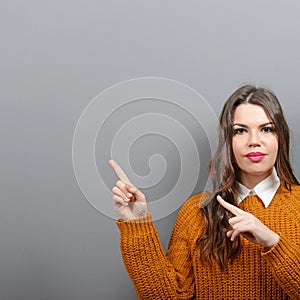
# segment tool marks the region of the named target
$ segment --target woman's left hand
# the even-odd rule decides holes
[[[236,216],[229,219],[229,224],[231,225],[232,229],[227,232],[227,235],[233,242],[239,235],[246,238],[250,241],[254,243],[259,244],[265,247],[271,248],[277,243],[279,239],[279,235],[270,229],[252,214],[244,211],[233,205],[225,201],[221,196],[217,196],[217,199],[221,206],[222,206]]]

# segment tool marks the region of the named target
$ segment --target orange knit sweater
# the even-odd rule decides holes
[[[200,263],[196,249],[196,241],[199,236],[204,225],[199,209],[200,194],[193,196],[184,204],[179,213],[170,239],[168,251],[164,254],[157,232],[151,220],[151,214],[134,221],[116,221],[121,233],[120,241],[123,259],[127,270],[134,284],[137,295],[140,299],[193,299],[194,296],[198,299],[300,299],[300,186],[294,186],[291,193],[281,185],[269,206],[265,209],[263,204],[257,196],[249,196],[240,204],[240,208],[253,214],[271,229],[280,235],[279,242],[267,252],[262,246],[254,244],[242,238],[242,251],[233,263],[229,264],[228,273],[222,273],[216,265],[209,267]]]

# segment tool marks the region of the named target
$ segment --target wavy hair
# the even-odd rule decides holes
[[[241,249],[241,241],[239,237],[233,242],[226,236],[226,232],[231,229],[228,221],[233,215],[220,205],[216,199],[217,194],[222,196],[226,201],[237,206],[237,199],[239,192],[238,182],[239,176],[239,168],[235,162],[232,146],[232,138],[233,134],[232,123],[234,114],[237,107],[242,104],[253,104],[261,106],[264,110],[269,118],[274,124],[275,132],[278,138],[278,152],[275,164],[278,176],[285,186],[290,190],[292,185],[298,185],[299,183],[294,175],[292,170],[289,156],[290,146],[289,128],[286,121],[280,104],[274,93],[270,90],[265,88],[248,85],[244,85],[237,89],[228,99],[225,103],[219,118],[219,122],[218,135],[219,139],[217,149],[209,164],[209,171],[212,182],[213,190],[208,199],[202,203],[200,209],[205,222],[205,227],[197,241],[197,248],[201,262],[211,264],[215,261],[223,272],[227,270],[228,263],[237,257]]]

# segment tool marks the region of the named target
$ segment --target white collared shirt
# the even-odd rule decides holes
[[[270,176],[269,176],[259,183],[252,189],[248,189],[247,187],[240,183],[239,182],[240,193],[238,197],[237,203],[238,205],[249,195],[256,195],[261,199],[264,204],[265,208],[267,208],[271,202],[274,196],[280,185],[280,181],[276,171],[275,167],[273,167],[273,170]]]

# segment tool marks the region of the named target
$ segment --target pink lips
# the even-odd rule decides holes
[[[251,152],[247,154],[246,157],[250,160],[254,162],[257,162],[262,160],[265,156],[266,155],[260,152]]]

